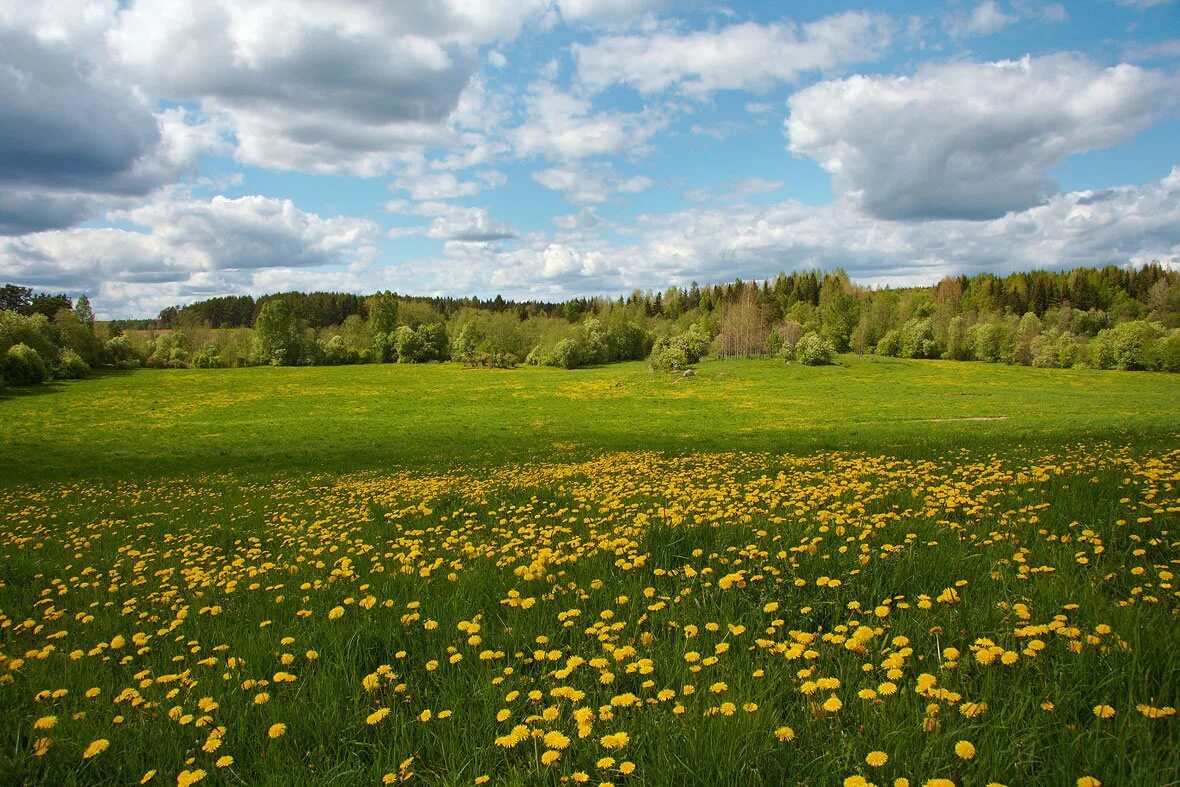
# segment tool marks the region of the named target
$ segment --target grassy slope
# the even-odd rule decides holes
[[[223,470],[254,473],[311,469],[339,471],[398,466],[496,465],[508,460],[637,448],[674,451],[750,449],[795,452],[835,448],[920,456],[959,446],[990,447],[1015,443],[1051,445],[1066,440],[1103,438],[1150,443],[1180,432],[1180,378],[1161,374],[1027,369],[974,363],[908,361],[847,356],[840,367],[811,369],[765,361],[703,363],[695,380],[653,375],[640,363],[573,371],[527,368],[508,371],[469,370],[454,365],[170,371],[139,371],[50,386],[36,393],[0,393],[0,484],[85,476],[139,477]]]

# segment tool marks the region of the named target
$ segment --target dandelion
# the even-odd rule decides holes
[[[793,729],[788,726],[781,726],[775,730],[775,737],[781,742],[787,742],[795,740],[796,735]]]
[[[889,758],[886,752],[880,751],[874,751],[866,755],[865,762],[872,767],[882,767],[887,763]]]
[[[90,743],[83,753],[82,757],[84,760],[93,758],[103,753],[109,748],[110,744],[107,739],[97,739]]]
[[[386,707],[382,707],[374,711],[367,716],[366,721],[367,725],[375,725],[379,723],[391,713],[390,708]]]
[[[955,744],[954,749],[955,755],[964,760],[969,760],[975,757],[976,753],[976,748],[971,742],[964,740],[960,740]]]
[[[1116,710],[1111,706],[1107,704],[1101,704],[1093,707],[1093,712],[1096,717],[1103,720],[1112,718],[1116,714]]]
[[[270,726],[267,734],[270,739],[277,739],[283,736],[287,730],[287,725],[284,723],[275,723]]]

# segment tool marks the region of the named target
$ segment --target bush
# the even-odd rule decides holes
[[[937,358],[941,356],[941,349],[935,336],[931,319],[911,319],[902,326],[899,339],[899,355],[904,358],[927,359]]]
[[[1157,368],[1159,364],[1157,351],[1154,344],[1165,335],[1163,327],[1157,323],[1146,321],[1129,321],[1099,332],[1093,343],[1094,365],[1101,369],[1137,370]]]
[[[1003,331],[1001,326],[992,322],[978,323],[969,329],[967,341],[971,344],[974,357],[978,360],[993,363],[999,362],[1002,356],[1003,340]]]
[[[1152,368],[1162,372],[1180,372],[1180,328],[1173,328],[1164,336],[1156,340],[1154,348],[1154,364]]]
[[[48,374],[46,366],[40,355],[31,346],[21,343],[9,348],[1,360],[0,376],[8,383],[13,386],[29,386],[43,383],[47,378]]]
[[[338,335],[320,343],[319,350],[320,362],[325,365],[342,365],[353,364],[358,361],[358,355],[347,348],[343,337]]]
[[[875,350],[876,355],[890,357],[898,357],[901,349],[901,332],[897,329],[891,329],[885,333],[877,343]]]
[[[58,360],[52,371],[52,376],[56,379],[83,379],[91,369],[86,362],[77,352],[69,348],[65,348],[60,351]]]
[[[794,349],[794,360],[804,365],[810,366],[831,365],[834,360],[836,353],[835,347],[828,341],[813,332],[802,337]]]
[[[424,359],[425,349],[419,336],[414,330],[408,326],[403,325],[398,327],[393,333],[393,342],[397,363],[417,363]]]
[[[694,324],[682,333],[672,336],[661,337],[655,344],[649,357],[649,364],[654,371],[675,371],[684,369],[700,361],[708,349],[710,340],[706,331],[699,324]]]

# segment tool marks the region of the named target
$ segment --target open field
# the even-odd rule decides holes
[[[836,448],[924,457],[959,446],[1057,445],[1064,441],[1103,437],[1153,443],[1180,430],[1180,378],[1171,374],[1016,368],[1001,365],[844,356],[846,366],[807,368],[770,361],[722,361],[702,363],[694,380],[652,375],[643,363],[616,364],[573,372],[529,367],[500,371],[466,369],[455,364],[210,370],[146,370],[48,386],[25,393],[0,392],[0,483],[96,475],[133,478],[225,470],[252,473],[352,470],[389,467],[451,468],[455,463],[491,465],[542,458],[589,457],[602,450],[801,452]]]
[[[584,370],[470,371],[452,365],[132,372],[0,399],[0,708],[0,782],[49,784],[210,783],[678,784],[952,784],[1166,784],[1180,778],[1180,599],[1173,576],[1180,565],[1180,380],[1162,375],[848,358],[842,367],[806,369],[772,362],[710,362],[679,383],[634,363]]]

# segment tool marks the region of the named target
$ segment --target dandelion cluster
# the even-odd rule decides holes
[[[833,453],[814,455],[613,453],[582,461],[459,471],[271,478],[254,483],[218,477],[104,485],[83,482],[0,492],[0,697],[9,711],[1,721],[15,781],[197,784],[204,780],[313,782],[332,773],[364,774],[369,783],[683,783],[686,774],[721,784],[740,772],[743,781],[921,785],[1030,783],[1049,761],[1060,783],[1122,783],[1114,746],[1140,774],[1175,766],[1177,587],[1180,452],[1137,453],[1104,443],[1033,457],[957,453],[934,461]]]

